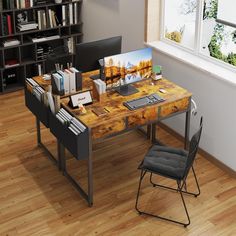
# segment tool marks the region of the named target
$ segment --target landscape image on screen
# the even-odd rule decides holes
[[[153,49],[149,48],[142,49],[126,53],[107,57],[104,58],[104,71],[106,80],[107,88],[112,88],[132,83],[143,80],[143,79],[150,78],[152,70],[152,50]]]

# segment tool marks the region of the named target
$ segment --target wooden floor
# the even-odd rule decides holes
[[[145,138],[135,131],[110,139],[105,142],[94,145],[94,206],[90,208],[68,181],[47,158],[44,152],[36,144],[36,137],[35,120],[33,116],[24,105],[23,91],[17,92],[0,96],[0,235],[106,235],[166,235],[170,236],[177,235],[236,235],[236,180],[232,178],[199,155],[196,161],[195,167],[201,188],[202,194],[197,198],[186,196],[186,201],[192,223],[187,229],[172,223],[165,222],[145,216],[139,216],[134,209],[135,200],[138,184],[139,173],[137,167],[150,144]],[[179,196],[175,193],[151,187],[146,176],[142,190],[141,207],[152,212],[183,219],[183,211]],[[86,186],[86,169],[84,161],[79,162],[71,158],[68,153],[69,171]],[[178,147],[182,144],[163,130],[158,130],[158,134],[163,142]],[[54,154],[56,149],[55,140],[44,127],[43,136],[45,142]],[[161,183],[174,184],[169,181],[158,179]],[[194,186],[191,175],[189,181],[189,187]]]

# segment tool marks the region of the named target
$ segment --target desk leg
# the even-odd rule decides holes
[[[37,135],[37,141],[38,147],[41,143],[41,135],[40,126],[40,122],[38,118],[36,116],[36,121]]]
[[[187,151],[189,144],[189,138],[190,126],[191,110],[189,109],[186,113],[185,128],[185,138],[184,147]]]
[[[58,167],[61,172],[62,170],[62,173],[64,173],[65,167],[65,148],[58,140],[57,142],[58,158]]]
[[[152,124],[151,125],[151,139],[152,143],[155,143],[156,141],[156,124],[154,123]]]
[[[93,204],[93,171],[92,154],[92,142],[91,133],[90,131],[89,145],[89,149],[88,166],[88,205],[91,207]]]
[[[42,142],[41,137],[41,132],[40,121],[36,116],[36,122],[37,138],[37,143],[38,147],[40,147],[47,153],[47,157],[55,164],[58,165],[59,169],[60,168],[59,164],[60,166],[59,160],[57,160],[49,150]]]

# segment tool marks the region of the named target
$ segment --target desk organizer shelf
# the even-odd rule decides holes
[[[89,130],[87,127],[84,132],[83,132],[78,135],[76,135],[69,129],[67,124],[63,124],[57,119],[55,115],[50,112],[49,115],[50,130],[52,134],[56,137],[63,146],[68,149],[75,158],[79,160],[82,159],[87,159],[89,155]]]
[[[49,108],[45,106],[43,102],[39,101],[26,87],[25,89],[25,104],[32,113],[48,128],[49,128]]]

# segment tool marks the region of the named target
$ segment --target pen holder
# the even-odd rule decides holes
[[[93,99],[97,100],[99,102],[103,102],[107,97],[107,93],[105,93],[99,94],[96,87],[94,83],[93,84],[92,92],[93,98]]]

